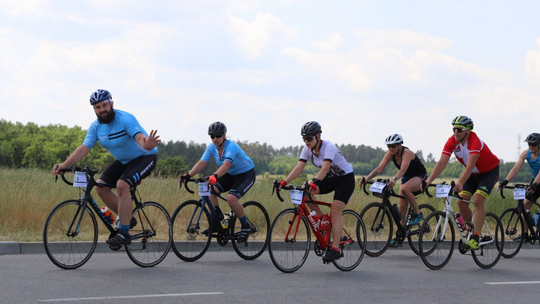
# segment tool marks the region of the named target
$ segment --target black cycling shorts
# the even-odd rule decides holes
[[[101,175],[100,179],[106,183],[115,186],[118,180],[124,180],[132,187],[137,184],[143,179],[149,175],[156,166],[157,160],[157,155],[143,155],[125,164],[117,160],[110,164]]]
[[[322,180],[319,184],[319,194],[326,194],[335,191],[333,199],[338,200],[346,204],[347,204],[354,191],[356,184],[355,180],[354,173],[350,173],[343,176],[333,177],[331,178],[327,177]]]
[[[246,172],[236,175],[232,175],[228,173],[218,178],[216,185],[218,188],[220,193],[227,191],[229,191],[229,194],[235,195],[236,197],[241,198],[253,185],[256,178],[255,171],[256,170],[252,169]]]

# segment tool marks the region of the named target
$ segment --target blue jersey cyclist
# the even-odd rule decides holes
[[[314,121],[309,121],[302,126],[301,131],[302,138],[305,144],[303,148],[299,159],[295,167],[280,185],[282,187],[297,178],[303,171],[308,160],[315,166],[320,168],[314,179],[310,183],[310,194],[326,194],[334,191],[334,195],[330,213],[331,213],[332,229],[332,242],[331,247],[326,253],[322,260],[325,262],[331,262],[342,257],[339,248],[339,244],[343,227],[342,214],[355,188],[355,181],[352,164],[348,163],[338,149],[335,144],[321,139],[322,128],[318,122]],[[310,209],[316,212],[318,217],[323,221],[328,220],[327,216],[323,214],[320,208],[317,204],[308,204]]]
[[[228,191],[226,198],[228,204],[240,221],[242,226],[239,238],[236,242],[241,243],[246,241],[249,235],[256,232],[254,227],[249,224],[243,207],[239,200],[254,184],[256,177],[253,162],[236,143],[226,139],[227,129],[224,123],[218,121],[211,124],[208,129],[208,134],[212,138],[212,143],[208,145],[200,160],[195,164],[189,172],[180,178],[184,182],[201,171],[213,157],[219,167],[217,171],[208,178],[208,184],[215,185],[214,190],[219,193]],[[223,212],[221,211],[217,197],[214,195],[210,195],[210,200],[217,214],[220,221],[224,218]],[[208,229],[202,232],[208,235]]]
[[[120,219],[132,219],[119,224],[120,229],[119,234],[107,240],[108,245],[131,245],[131,238],[129,234],[129,229],[136,225],[136,220],[131,218],[132,206],[130,188],[149,175],[156,166],[157,158],[157,145],[160,141],[157,130],[152,130],[149,136],[133,115],[127,112],[114,109],[114,103],[109,91],[100,89],[91,94],[90,102],[98,119],[93,122],[88,130],[85,140],[64,162],[53,167],[53,173],[57,175],[61,169],[66,169],[82,160],[98,141],[105,148],[115,157],[115,161],[108,166],[99,178],[97,182],[116,186],[117,195],[113,192],[111,187],[97,187],[96,191],[107,207],[119,215]]]
[[[528,189],[524,203],[525,210],[531,210],[533,203],[537,201],[540,196],[540,187],[537,186],[540,184],[540,175],[538,174],[540,169],[540,133],[530,133],[525,140],[528,144],[528,149],[523,151],[520,155],[517,161],[506,177],[504,181],[499,184],[499,188],[502,188],[518,174],[525,161],[529,164],[530,170],[532,175],[532,179]],[[519,242],[522,237],[525,243],[529,241],[528,232],[528,226],[524,224],[524,235],[515,236],[514,240]]]

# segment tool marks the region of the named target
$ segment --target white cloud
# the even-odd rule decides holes
[[[540,38],[537,38],[536,41],[537,50],[530,50],[527,54],[525,58],[525,76],[527,80],[533,84],[540,84]]]
[[[344,42],[342,36],[339,32],[329,36],[326,40],[322,41],[314,41],[313,44],[313,48],[321,50],[327,52],[334,52],[339,50],[342,46]]]
[[[230,29],[232,34],[241,48],[247,55],[251,59],[257,59],[265,49],[272,44],[279,44],[283,42],[283,39],[293,39],[299,30],[285,26],[277,17],[270,13],[264,14],[259,11],[256,15],[256,20],[252,23],[235,17],[231,14],[228,15]]]

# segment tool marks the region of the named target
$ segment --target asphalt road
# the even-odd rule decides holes
[[[187,263],[179,260],[172,251],[160,265],[152,268],[141,268],[133,264],[124,252],[95,253],[88,263],[76,270],[62,270],[53,265],[45,254],[22,254],[0,255],[0,303],[131,303],[330,303],[498,303],[535,303],[540,296],[540,249],[537,244],[522,251],[513,259],[502,259],[494,268],[487,270],[480,269],[469,255],[462,255],[456,250],[451,261],[444,269],[436,271],[429,270],[408,247],[390,250],[380,257],[374,258],[366,256],[358,268],[350,272],[339,271],[332,265],[323,265],[321,259],[312,252],[306,264],[297,272],[290,274],[281,273],[273,265],[267,252],[255,261],[243,261],[232,250],[210,251],[198,262]]]

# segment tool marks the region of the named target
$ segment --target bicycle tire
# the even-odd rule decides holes
[[[232,245],[236,253],[242,258],[246,260],[253,260],[261,256],[267,247],[268,243],[268,234],[270,226],[270,221],[268,213],[264,207],[259,203],[255,201],[249,201],[243,204],[243,205],[247,219],[252,228],[255,228],[256,232],[250,234],[245,242],[239,244],[235,238],[232,239]],[[231,234],[239,233],[242,228],[239,219],[235,216],[231,219],[232,227]]]
[[[418,240],[419,238],[419,233],[422,222],[423,224],[423,219],[419,224],[411,226],[409,229],[409,232],[407,236],[408,241],[409,245],[412,250],[416,255],[420,255],[419,244]],[[420,211],[424,216],[424,218],[428,216],[430,214],[435,211],[435,209],[432,205],[426,204],[422,204],[418,206],[418,207]]]
[[[382,203],[377,202],[373,202],[369,204],[361,211],[360,216],[366,226],[366,230],[367,236],[365,253],[371,257],[376,257],[381,255],[388,249],[393,233],[393,219],[388,209],[385,209]]]
[[[444,211],[435,211],[426,217],[420,229],[419,240],[419,249],[422,260],[427,267],[433,270],[437,270],[441,269],[448,264],[453,253],[455,242],[455,235],[454,226]]]
[[[296,271],[302,267],[308,257],[311,246],[311,232],[305,215],[298,219],[299,210],[294,208],[289,208],[280,212],[273,221],[269,233],[269,254],[272,262],[277,269],[285,273],[291,273]],[[292,234],[295,234],[296,240],[292,241]],[[295,233],[296,226],[299,229]],[[290,231],[289,235],[286,234]]]
[[[361,262],[365,253],[367,235],[365,226],[360,215],[352,210],[344,210],[342,213],[342,218],[343,226],[341,239],[339,248],[341,252],[341,258],[333,261],[334,266],[340,270],[345,271],[350,271],[356,268]]]
[[[173,239],[172,248],[177,257],[186,262],[192,262],[201,258],[209,248],[212,236],[212,230],[209,211],[205,207],[201,216],[198,227],[196,227],[197,217],[202,206],[201,201],[192,200],[188,200],[178,206],[175,211],[172,218],[173,232]],[[208,229],[208,234],[205,235],[200,232],[205,229]],[[193,215],[194,217],[190,227],[188,226]]]
[[[171,221],[170,217],[167,211],[163,206],[156,202],[144,202],[133,210],[132,216],[137,220],[137,225],[129,230],[132,238],[132,243],[126,247],[126,252],[131,260],[137,265],[143,267],[152,267],[157,265],[165,259],[171,247],[173,237]]]
[[[515,256],[520,250],[523,244],[523,238],[520,238],[519,241],[514,241],[517,237],[524,234],[524,223],[523,219],[520,215],[517,208],[508,208],[501,213],[500,218],[503,226],[505,239],[505,245],[503,249],[502,256],[505,258],[511,258]]]
[[[57,205],[50,213],[45,223],[43,235],[43,240],[45,251],[52,263],[63,269],[75,269],[85,264],[90,258],[94,252],[98,241],[98,233],[97,222],[94,214],[84,201],[76,200],[67,200]],[[75,217],[81,209],[84,212],[76,234],[68,233],[68,230],[74,220],[79,220]]]
[[[504,250],[504,229],[501,221],[498,216],[491,212],[486,212],[484,223],[482,229],[480,243],[491,239],[491,242],[480,246],[479,250],[471,250],[474,261],[480,267],[484,269],[489,269],[496,265],[500,259]]]

